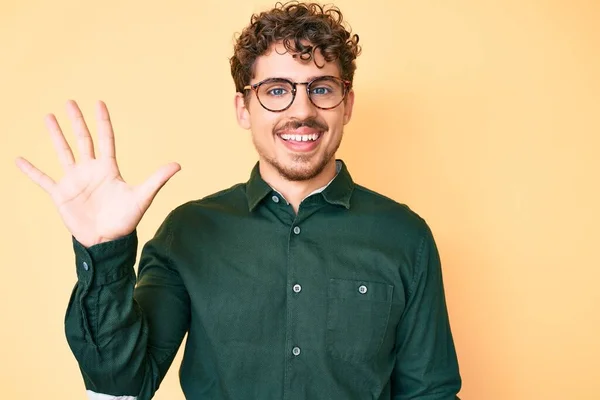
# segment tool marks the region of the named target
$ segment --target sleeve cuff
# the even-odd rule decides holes
[[[73,237],[72,240],[76,263],[76,271],[79,282],[87,286],[109,284],[122,278],[130,272],[136,261],[136,255],[138,242],[136,229],[133,232],[121,238],[111,241],[95,245],[88,248],[84,246]]]

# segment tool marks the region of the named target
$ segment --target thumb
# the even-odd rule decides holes
[[[144,182],[136,188],[139,200],[147,209],[158,192],[172,176],[180,170],[181,166],[177,163],[170,163],[160,168]]]

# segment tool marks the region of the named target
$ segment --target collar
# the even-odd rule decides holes
[[[342,160],[335,160],[339,171],[332,181],[326,187],[318,189],[311,194],[321,191],[323,197],[328,203],[342,206],[349,210],[350,206],[350,200],[354,187],[354,183],[345,164]],[[249,210],[253,211],[260,202],[273,190],[262,178],[259,171],[259,162],[257,162],[251,172],[250,177],[246,184],[246,194],[248,202]]]

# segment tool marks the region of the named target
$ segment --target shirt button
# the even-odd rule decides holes
[[[296,226],[293,230],[294,234],[296,234],[296,235],[300,234],[300,227]]]
[[[300,355],[301,351],[299,347],[294,347],[292,350],[293,355],[296,356]]]
[[[82,267],[83,265],[84,270],[88,271],[89,270],[89,266],[88,266],[87,262],[83,262]]]
[[[301,285],[297,284],[296,283],[293,287],[293,291],[296,293],[298,293],[302,290]]]
[[[275,195],[272,196],[272,201],[276,203],[280,202],[279,201],[279,198]]]
[[[366,294],[368,289],[367,288],[365,285],[361,285],[358,289],[359,293],[364,294]]]

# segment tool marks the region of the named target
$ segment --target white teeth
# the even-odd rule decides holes
[[[298,135],[282,134],[281,137],[284,140],[290,140],[300,142],[310,141],[314,141],[318,139],[319,135],[318,134],[304,135]]]

